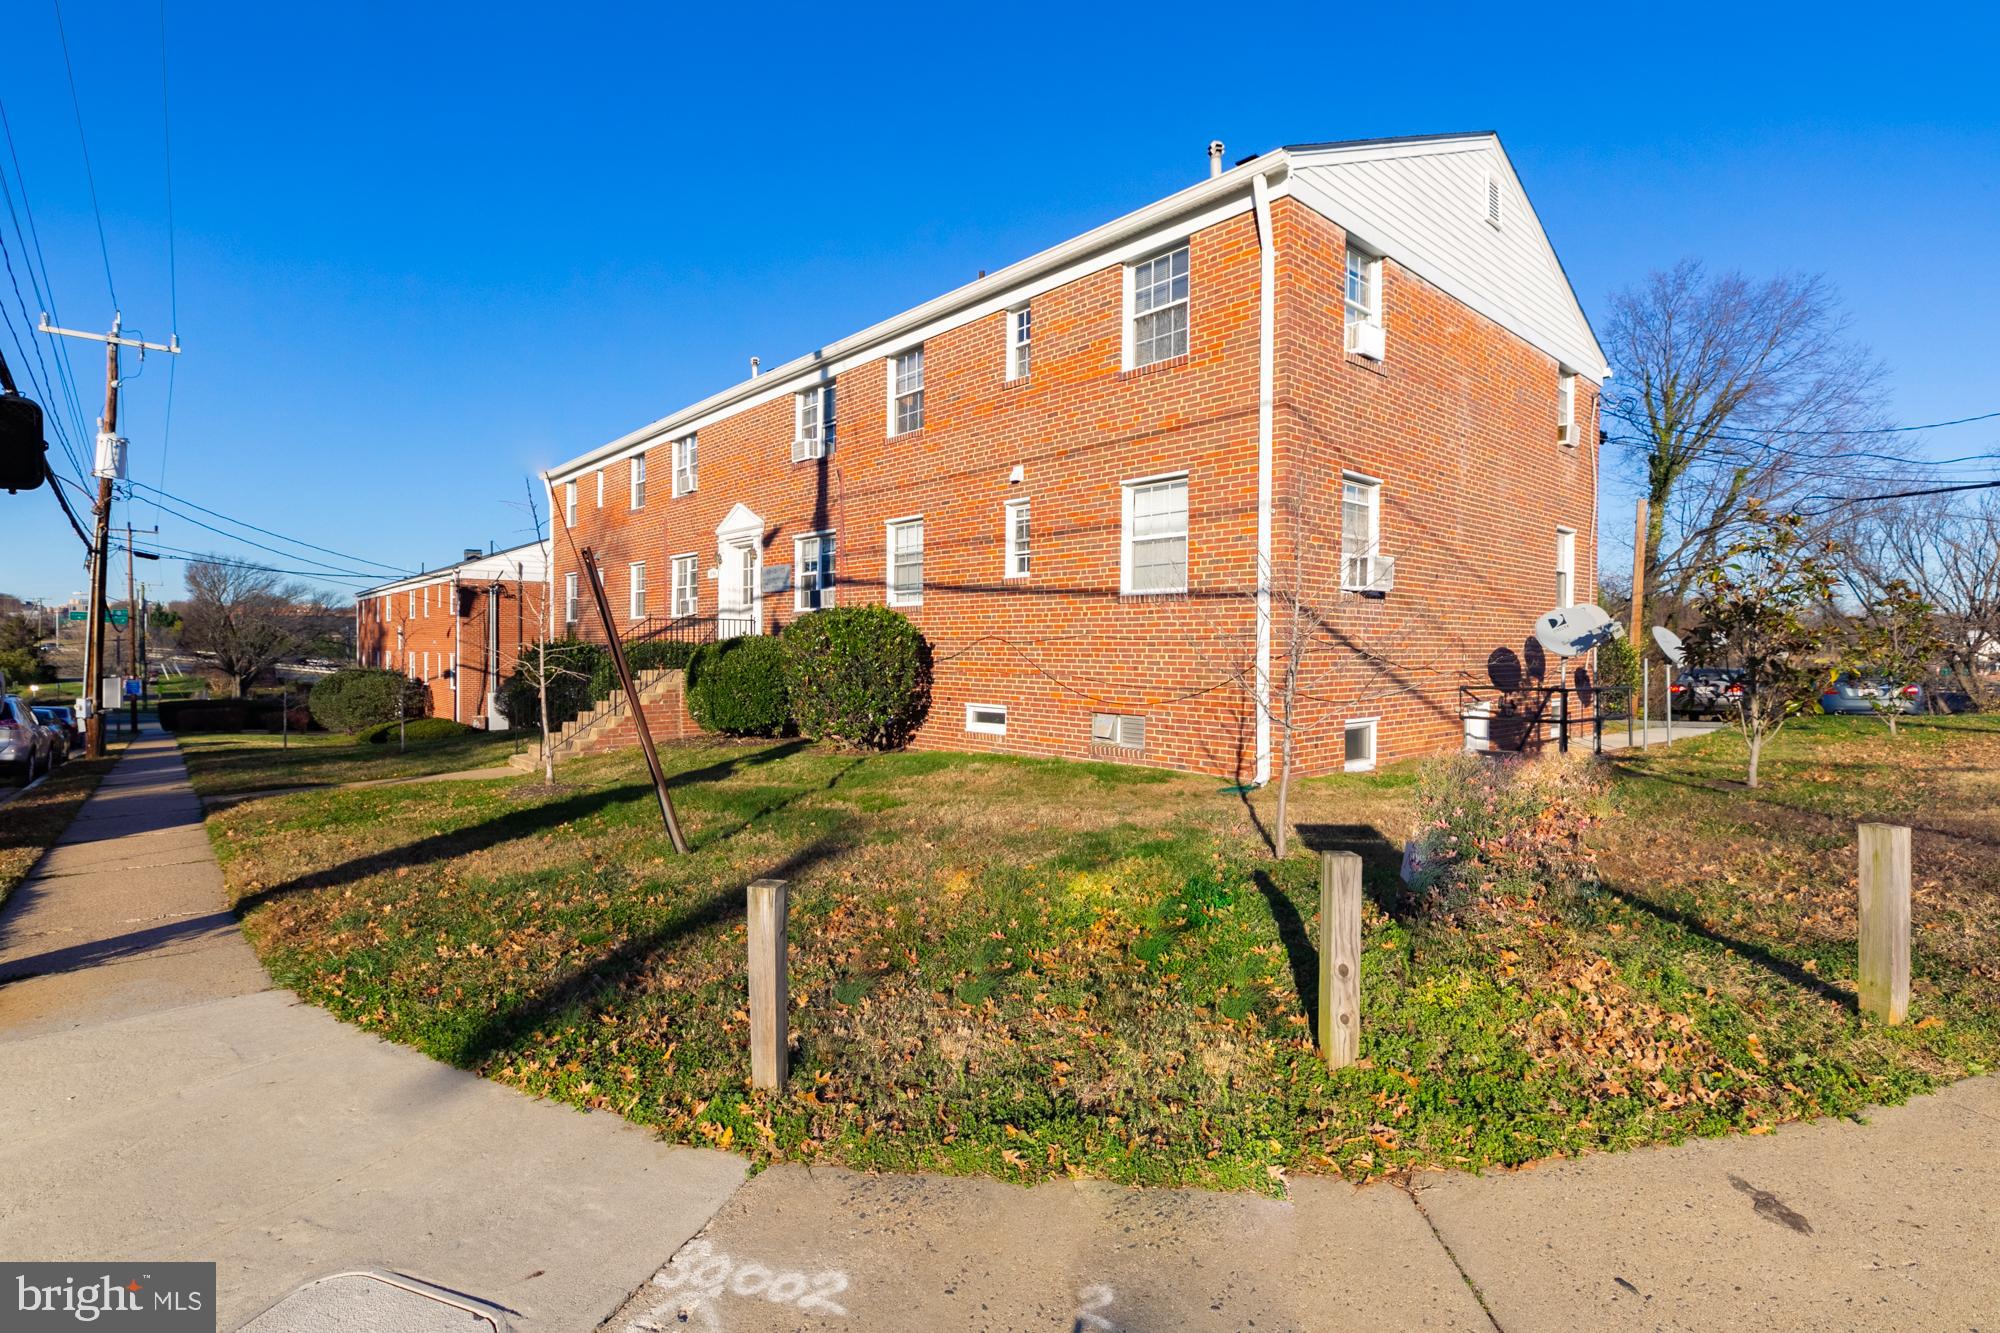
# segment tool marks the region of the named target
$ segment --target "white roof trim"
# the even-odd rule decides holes
[[[547,579],[550,562],[550,542],[525,544],[402,579],[364,589],[354,594],[358,600],[450,582],[541,581]]]

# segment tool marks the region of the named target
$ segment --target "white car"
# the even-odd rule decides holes
[[[54,746],[52,732],[42,724],[26,701],[15,695],[0,696],[0,769],[10,770],[19,775],[24,784],[48,773],[54,765]]]

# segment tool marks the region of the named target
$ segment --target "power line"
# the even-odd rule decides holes
[[[1937,422],[1864,428],[1772,428],[1765,430],[1764,434],[1806,436],[1878,435],[1940,429],[1991,420],[2000,419],[2000,409],[1970,416]],[[1610,415],[1622,415],[1612,411]]]
[[[209,553],[204,553],[155,542],[148,545],[161,559],[179,563],[207,563],[231,568],[246,569],[333,582],[347,582],[367,584],[374,580],[358,575],[330,575],[322,571],[289,569],[252,562],[232,560]]]
[[[252,546],[260,550],[292,560],[322,566],[327,572],[378,581],[383,576],[362,571],[344,569],[285,550],[262,543],[204,522],[167,506],[155,503],[160,512],[189,523],[229,540]]]
[[[51,482],[51,489],[79,539],[88,551],[91,545],[91,540],[63,492],[60,482],[66,480],[45,464],[45,469]]]
[[[2000,479],[1954,485],[1917,489],[1867,496],[1845,497],[1823,494],[1809,495],[1805,499],[1834,501],[1824,508],[1805,515],[1807,517],[1820,517],[1839,509],[1865,503],[1994,489],[2000,489]]]
[[[166,27],[166,0],[159,0],[159,19],[161,94],[170,310],[172,332],[178,333],[176,236],[173,181],[171,128]],[[164,486],[170,444],[175,385],[178,357],[169,362],[169,381],[167,385],[162,430],[158,484]]]
[[[375,565],[398,576],[407,576],[412,572],[400,567],[321,546],[255,525],[142,482],[131,482],[130,485],[232,524],[290,544],[359,563]],[[287,556],[292,553],[276,552]]]
[[[34,262],[28,265],[31,284],[46,311],[59,322],[61,318],[33,210],[31,200],[3,98],[0,98],[0,133],[4,133],[13,170],[14,180],[21,193],[21,212],[27,219],[25,242],[32,249]],[[66,342],[51,333],[49,337],[53,349],[58,377],[61,381],[74,426],[81,438],[88,438],[87,420],[77,395],[74,369]],[[17,234],[21,234],[20,217],[12,215],[12,198],[10,193],[7,199]],[[36,277],[37,265],[41,275]]]
[[[74,72],[66,37],[61,0],[52,0],[72,101],[100,245],[108,290],[114,310],[118,307],[108,250],[108,243],[101,211]]]

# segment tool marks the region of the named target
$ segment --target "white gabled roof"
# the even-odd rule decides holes
[[[1601,350],[1495,133],[1481,132],[1300,145],[1275,150],[879,323],[736,384],[558,465],[543,475],[551,485],[700,429],[709,422],[827,379],[863,360],[888,356],[940,331],[968,323],[1113,263],[1144,257],[1147,250],[1250,209],[1252,178],[1267,177],[1273,198],[1293,194],[1355,236],[1560,360],[1569,369],[1599,382],[1610,373]],[[1502,182],[1507,223],[1496,231],[1484,222],[1485,172],[1490,169]],[[1466,234],[1473,223],[1493,235]],[[1460,189],[1470,180],[1477,199]]]
[[[357,600],[454,581],[466,583],[486,583],[497,581],[543,582],[547,580],[550,561],[550,542],[540,541],[462,561],[417,575],[367,588],[355,594]]]
[[[1561,265],[1497,135],[1491,131],[1289,147],[1292,195],[1349,232],[1364,248],[1382,254],[1556,358],[1566,369],[1601,383],[1611,370]],[[1498,191],[1500,225],[1488,222],[1489,184]]]

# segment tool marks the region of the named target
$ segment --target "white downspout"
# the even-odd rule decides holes
[[[1257,446],[1258,463],[1255,699],[1257,706],[1255,741],[1255,782],[1260,785],[1270,782],[1272,761],[1270,680],[1272,637],[1271,592],[1273,525],[1273,436],[1275,340],[1275,246],[1266,176],[1261,172],[1252,178],[1253,203],[1259,241],[1259,347]]]
[[[454,650],[451,663],[452,690],[454,707],[453,722],[462,722],[461,693],[460,685],[462,654],[462,622],[458,612],[459,600],[457,596],[458,576],[454,571],[450,585],[450,610],[454,623]]]

